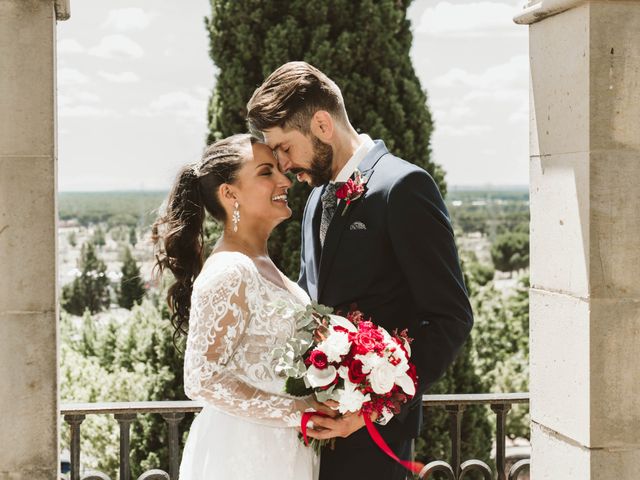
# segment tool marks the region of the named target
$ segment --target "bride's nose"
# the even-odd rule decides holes
[[[278,170],[278,176],[279,174],[278,181],[278,186],[280,187],[284,187],[288,188],[292,185],[292,181],[285,174]]]

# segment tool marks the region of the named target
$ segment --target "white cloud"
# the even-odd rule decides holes
[[[526,88],[528,80],[529,58],[525,55],[518,55],[513,57],[506,63],[490,67],[481,74],[471,73],[461,68],[456,67],[450,70],[446,73],[432,80],[431,84],[436,87],[447,88],[462,86],[476,89],[496,91],[502,89],[506,89],[515,87]]]
[[[196,96],[186,91],[176,91],[163,94],[150,103],[149,108],[132,108],[129,113],[135,116],[150,117],[160,115],[169,115],[178,118],[202,122],[206,121],[207,97],[203,97],[204,91],[196,87]]]
[[[116,112],[113,109],[98,107],[91,105],[78,105],[74,106],[64,106],[59,109],[59,117],[112,117],[116,116]]]
[[[140,79],[137,74],[129,71],[117,73],[113,73],[101,71],[97,74],[101,77],[110,82],[117,83],[134,83],[140,81]]]
[[[489,90],[473,90],[466,94],[462,98],[462,102],[483,101],[505,102],[510,101],[518,101],[528,97],[528,89],[523,87],[524,88],[509,88],[491,91]]]
[[[84,53],[86,49],[76,40],[71,38],[69,39],[64,39],[58,42],[57,47],[57,52],[60,54],[67,54]]]
[[[520,105],[509,117],[509,123],[515,124],[522,123],[527,123],[528,125],[530,114],[530,107],[529,102],[527,97],[520,103]]]
[[[69,68],[59,68],[57,72],[57,82],[59,86],[63,87],[87,83],[89,79],[89,77],[77,70]]]
[[[153,15],[145,12],[142,8],[133,7],[131,8],[123,8],[110,11],[108,17],[102,25],[103,28],[111,28],[118,31],[139,30],[147,28],[151,21]]]
[[[208,100],[212,92],[212,88],[207,88],[203,86],[198,86],[194,88],[194,92],[200,96],[202,98],[204,98]]]
[[[425,33],[436,36],[453,37],[509,36],[527,36],[527,29],[522,26],[514,24],[512,18],[522,9],[515,6],[513,2],[509,3],[482,1],[473,3],[455,4],[446,1],[442,1],[433,7],[427,8],[423,13],[416,30],[419,33]]]
[[[468,125],[458,126],[444,125],[436,128],[436,133],[452,137],[461,137],[476,136],[484,134],[489,132],[494,129],[488,125]]]
[[[70,96],[66,95],[58,94],[57,97],[57,102],[58,108],[69,105],[74,102],[73,101],[73,100]]]
[[[92,55],[103,58],[141,58],[144,54],[144,50],[140,45],[124,35],[118,34],[104,36],[98,45],[89,49],[89,53]]]
[[[94,93],[86,91],[78,91],[80,92],[75,92],[73,95],[75,99],[81,102],[99,103],[101,100],[99,96]]]

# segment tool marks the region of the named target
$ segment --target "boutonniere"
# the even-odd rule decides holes
[[[363,178],[360,171],[356,169],[352,178],[351,178],[340,187],[336,192],[336,197],[341,200],[346,200],[346,205],[342,212],[342,216],[345,214],[350,204],[360,198],[364,194],[367,178]]]

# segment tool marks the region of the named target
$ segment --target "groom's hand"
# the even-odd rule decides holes
[[[310,417],[310,421],[313,422],[314,428],[307,430],[307,435],[312,438],[321,439],[329,439],[338,437],[345,438],[349,436],[361,428],[365,425],[364,419],[360,413],[348,413],[340,417],[334,418],[315,416]],[[375,413],[372,417],[373,422],[378,417]]]
[[[330,417],[337,417],[339,414],[337,410],[333,408],[331,404],[325,403],[321,403],[315,400],[311,400],[311,405],[314,410],[318,412],[322,412]]]

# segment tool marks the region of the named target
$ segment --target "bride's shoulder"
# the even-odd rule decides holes
[[[222,251],[213,254],[206,260],[200,273],[194,283],[194,291],[199,290],[204,288],[209,289],[219,286],[230,287],[235,284],[240,283],[253,275],[253,263],[251,259],[240,252]]]

